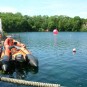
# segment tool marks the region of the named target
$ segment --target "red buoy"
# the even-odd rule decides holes
[[[53,32],[53,34],[58,34],[58,30],[56,29],[54,29]]]

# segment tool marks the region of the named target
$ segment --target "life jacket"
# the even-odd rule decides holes
[[[11,40],[11,38],[7,38],[4,43],[4,46],[7,45],[11,46],[14,45],[14,42],[9,40]]]

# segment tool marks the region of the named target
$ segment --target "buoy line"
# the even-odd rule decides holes
[[[9,82],[18,84],[31,86],[44,87],[61,87],[60,84],[54,84],[48,83],[36,82],[23,80],[10,78],[4,77],[0,77],[0,81]]]

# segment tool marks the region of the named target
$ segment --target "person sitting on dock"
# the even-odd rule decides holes
[[[0,31],[0,46],[4,44],[4,39],[2,33]]]
[[[1,58],[2,49],[3,51],[4,39],[2,33],[0,31],[0,56]]]
[[[10,58],[11,58],[11,49],[14,48],[15,48],[15,46],[23,47],[27,47],[25,45],[15,40],[11,37],[9,37],[5,40],[4,44],[5,50],[5,55]]]

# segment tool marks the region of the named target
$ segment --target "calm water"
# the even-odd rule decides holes
[[[30,72],[29,71],[24,79],[26,80],[35,81],[37,81],[50,83],[54,83],[61,84],[62,86],[69,87],[87,87],[87,33],[83,32],[61,32],[57,35],[53,35],[53,33],[51,32],[31,32],[27,33],[19,33],[20,35],[21,41],[26,44],[27,48],[31,51],[33,55],[37,57],[39,62],[39,69],[38,73],[34,74]],[[9,83],[0,82],[0,87],[23,87],[25,86]],[[73,48],[76,48],[76,52],[75,55],[72,51]],[[3,75],[6,76],[8,75]]]

